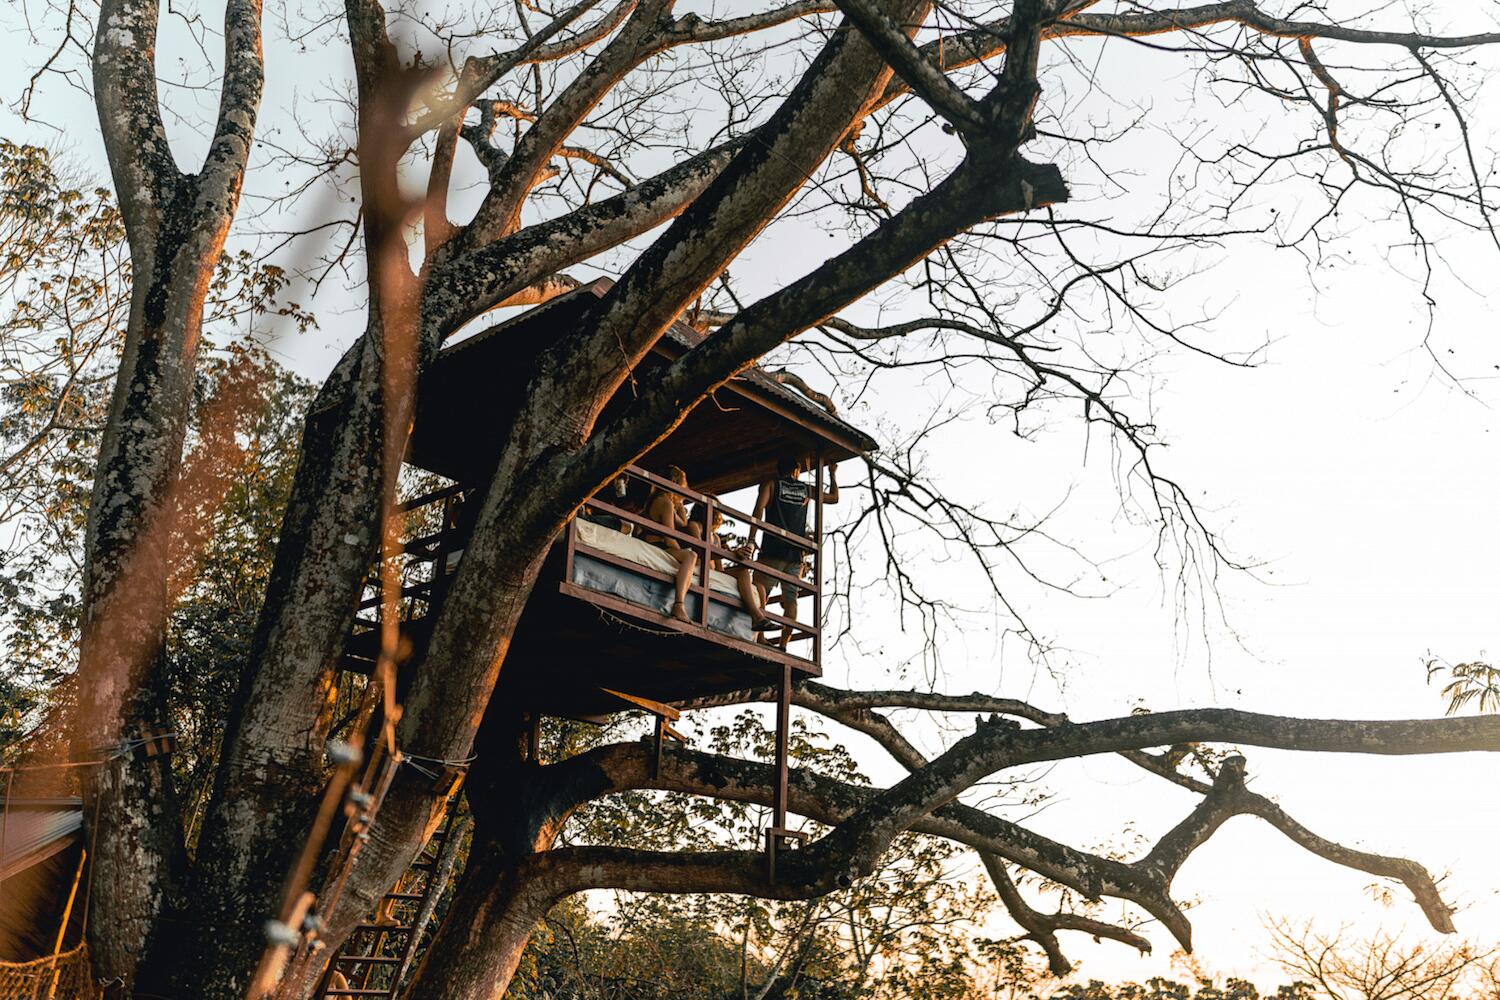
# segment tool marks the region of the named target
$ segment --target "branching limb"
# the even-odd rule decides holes
[[[1073,967],[1063,951],[1056,932],[1060,930],[1080,930],[1099,938],[1111,938],[1146,952],[1150,951],[1149,941],[1129,929],[1066,911],[1043,913],[1027,903],[1008,871],[1002,857],[991,851],[979,850],[978,854],[993,882],[1000,900],[1014,919],[1046,953],[1052,973],[1058,976],[1067,975]],[[909,770],[917,770],[929,762],[883,714],[874,711],[871,705],[838,705],[836,690],[819,685],[812,700],[823,702],[815,710],[870,736]],[[1007,699],[986,699],[992,707],[998,703],[1009,710],[1008,715],[1041,714],[1028,705]],[[1049,725],[1064,724],[1060,716],[1048,720]],[[1180,916],[1179,911],[1171,910],[1172,917]]]
[[[218,116],[203,167],[195,179],[198,208],[205,216],[222,218],[225,229],[236,209],[251,149],[255,124],[264,85],[264,62],[261,33],[262,0],[232,0],[226,6],[224,18],[224,68]]]
[[[983,111],[938,66],[926,59],[910,38],[919,25],[899,25],[891,20],[869,0],[838,0],[839,7],[859,29],[906,85],[956,128],[963,132],[976,131],[985,126]]]
[[[1250,0],[1231,0],[1170,10],[1120,13],[1092,13],[1081,11],[1065,14],[1044,27],[1042,39],[1091,36],[1137,38],[1211,28],[1220,25],[1239,25],[1264,36],[1294,40],[1321,39],[1359,44],[1390,45],[1406,49],[1457,49],[1500,43],[1500,31],[1447,36],[1413,32],[1374,31],[1337,24],[1272,17]],[[1012,31],[1009,16],[929,42],[920,47],[929,62],[947,72],[1002,54]],[[893,82],[884,99],[892,99],[905,90],[904,82]]]
[[[1250,791],[1245,785],[1245,759],[1236,755],[1225,760],[1209,793],[1192,813],[1160,839],[1149,855],[1137,863],[1140,867],[1156,868],[1169,882],[1189,855],[1211,836],[1220,825],[1234,815],[1256,815],[1310,852],[1339,865],[1405,883],[1435,931],[1453,934],[1452,909],[1445,904],[1432,877],[1421,865],[1406,859],[1378,855],[1346,848],[1312,833],[1267,798]]]
[[[101,5],[94,49],[93,76],[101,128],[119,202],[134,256],[138,258],[154,253],[154,242],[147,242],[146,228],[154,230],[159,223],[159,214],[183,178],[176,166],[161,117],[153,57],[158,27],[158,0],[108,0]]]
[[[1476,751],[1500,752],[1500,718],[1379,721],[1312,720],[1274,716],[1229,709],[1196,709],[1140,715],[1042,729],[1018,730],[1006,725],[984,725],[904,780],[887,789],[823,842],[833,852],[848,851],[858,857],[887,842],[911,823],[991,774],[1022,765],[1182,743],[1216,742],[1292,750],[1400,755]]]
[[[694,14],[687,14],[674,21],[673,34],[687,40],[698,42],[717,41],[764,30],[814,15],[837,12],[837,4],[828,0],[793,0],[769,11],[721,20],[704,20]]]
[[[1072,724],[1066,715],[1045,710],[1024,701],[981,694],[955,695],[907,690],[849,691],[810,681],[793,687],[793,705],[805,708],[873,738],[902,765],[912,769],[928,762],[887,718],[873,709],[904,709],[950,713],[998,714],[1050,727]],[[1176,748],[1164,756],[1139,750],[1124,750],[1120,756],[1162,778],[1196,793],[1207,793],[1209,784],[1175,769],[1174,758]],[[682,706],[690,710],[737,704],[775,701],[778,696],[775,688],[764,688],[696,700]]]
[[[1150,941],[1132,930],[1078,914],[1065,912],[1045,913],[1036,910],[1025,900],[1002,860],[995,855],[985,853],[981,858],[1003,904],[1011,916],[1043,950],[1048,957],[1049,969],[1054,976],[1063,976],[1072,971],[1073,965],[1062,950],[1056,934],[1060,930],[1075,930],[1090,934],[1097,939],[1107,938],[1129,945],[1144,954],[1151,953]]]
[[[581,449],[567,475],[578,477],[582,495],[674,427],[687,414],[680,401],[699,399],[748,364],[927,255],[938,244],[983,219],[1066,199],[1067,190],[1055,168],[1016,161],[992,165],[971,159],[931,191],[908,205],[881,227],[805,277],[743,310],[729,323],[677,361],[628,408]]]
[[[745,137],[715,146],[619,194],[525,229],[483,247],[460,254],[433,267],[423,301],[424,329],[439,340],[535,281],[647,231],[677,215],[707,188],[749,139]]]
[[[493,177],[491,189],[462,237],[467,248],[479,247],[516,230],[523,202],[534,186],[536,176],[558,152],[586,115],[635,67],[665,46],[658,23],[668,6],[667,0],[650,0],[637,6],[619,33],[543,111]]]
[[[1315,854],[1337,863],[1405,882],[1436,929],[1451,930],[1451,921],[1431,879],[1421,867],[1409,861],[1353,851],[1312,835],[1270,802],[1244,788],[1243,758],[1230,758],[1202,802],[1143,858],[1129,864],[1098,857],[1051,841],[981,810],[952,801],[948,793],[927,813],[912,811],[901,828],[941,836],[1018,864],[1093,898],[1111,896],[1135,902],[1161,921],[1186,948],[1191,944],[1191,927],[1169,896],[1171,883],[1184,860],[1232,815],[1259,815]],[[643,744],[621,744],[598,749],[554,766],[559,776],[550,786],[576,789],[576,797],[557,806],[567,812],[591,798],[629,788],[655,788],[736,801],[769,802],[772,775],[769,766],[682,749],[669,751],[658,774],[651,773],[651,751]],[[968,740],[888,790],[869,789],[794,770],[789,780],[790,808],[832,828],[829,834],[798,854],[807,891],[828,890],[870,871],[889,840],[870,833],[869,815],[890,810],[892,801],[932,787],[931,772]],[[1446,722],[1398,723],[1341,723],[1261,717],[1247,721],[1261,727],[1290,725],[1327,749],[1333,726],[1346,735],[1340,746],[1410,746],[1412,727],[1433,735],[1427,749],[1455,748]],[[1078,731],[1157,717],[1137,716],[1068,727]],[[1458,737],[1458,747],[1472,746],[1475,732]],[[1195,725],[1216,717],[1196,713]],[[1057,737],[1056,729],[1030,732]],[[1500,750],[1491,731],[1487,746]],[[1054,929],[1088,929],[1059,923]],[[1241,731],[1238,742],[1254,742]]]
[[[757,358],[904,270],[958,233],[985,220],[1065,200],[1068,191],[1057,168],[1029,163],[1016,154],[1029,131],[1035,96],[1035,37],[1039,28],[1035,19],[1017,21],[1029,39],[1007,63],[1003,80],[985,99],[989,123],[982,141],[971,140],[969,155],[947,178],[903,208],[872,233],[803,278],[741,311],[733,320],[677,361],[617,419],[587,441],[558,477],[582,497],[685,418],[684,402],[697,400]],[[626,362],[692,301],[704,280],[726,265],[739,239],[753,235],[760,223],[740,220],[733,236],[724,230],[725,204],[746,201],[744,189],[760,190],[759,176],[774,191],[799,179],[786,168],[800,166],[809,149],[817,154],[808,166],[824,159],[864,108],[848,108],[847,89],[823,96],[833,73],[816,65],[806,78],[808,94],[801,102],[795,94],[764,129],[768,147],[790,145],[800,159],[787,162],[746,157],[745,177],[728,170],[717,192],[712,191],[663,238],[729,240],[730,255],[679,255],[658,259],[650,252],[630,270],[601,305],[599,329],[591,335],[602,343],[630,344]],[[660,270],[669,258],[697,267],[717,266],[681,282]],[[847,48],[837,56],[868,77],[870,52]],[[834,135],[821,113],[820,102],[840,108],[841,129]],[[621,373],[618,364],[591,375],[607,380],[599,398],[604,399]],[[686,297],[663,300],[658,293],[661,286],[683,287]],[[654,293],[647,300],[643,283],[648,276]],[[840,42],[836,36],[825,56]]]
[[[410,124],[405,131],[403,148],[427,132],[439,128],[452,118],[459,117],[491,86],[509,71],[532,60],[556,59],[577,51],[607,34],[636,6],[634,0],[623,0],[594,28],[599,32],[587,31],[565,42],[549,43],[550,39],[594,6],[599,0],[580,0],[540,29],[532,33],[522,45],[507,53],[471,60],[465,65],[453,94],[444,99],[433,99],[431,111]]]
[[[954,801],[915,821],[909,829],[958,843],[1019,865],[1092,900],[1107,896],[1130,901],[1164,924],[1185,947],[1190,943],[1190,926],[1163,886],[1152,880],[1152,873],[1054,841],[975,807]],[[562,817],[590,800],[622,790],[646,788],[763,805],[771,802],[774,773],[769,765],[684,749],[674,749],[665,754],[659,772],[652,769],[654,754],[643,743],[608,745],[556,765],[548,786],[567,790],[553,805],[557,819],[538,825],[544,829],[556,829]],[[874,800],[880,790],[850,784],[794,768],[789,777],[790,810],[834,829]]]

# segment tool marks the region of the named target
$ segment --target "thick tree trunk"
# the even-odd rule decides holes
[[[421,962],[404,1000],[498,1000],[503,997],[518,967],[533,932],[555,901],[544,884],[520,874],[504,852],[493,845],[476,843],[447,914]]]
[[[81,771],[93,856],[90,935],[96,974],[128,991],[153,940],[165,935],[161,913],[178,909],[183,866],[181,824],[166,757],[138,760],[122,741],[164,728],[166,717],[159,666],[170,600],[169,570],[192,553],[175,552],[178,512],[213,506],[213,497],[183,496],[182,454],[189,419],[205,298],[239,200],[263,83],[258,0],[227,0],[224,17],[224,57],[219,114],[201,170],[189,176],[177,167],[160,117],[154,57],[159,14],[157,0],[103,0],[94,41],[93,75],[99,120],[129,242],[133,275],[130,313],[123,354],[99,455],[86,537],[75,756],[111,762]]]
[[[562,781],[525,756],[529,721],[514,708],[494,706],[487,714],[476,743],[476,770],[468,786],[468,800],[475,817],[474,835],[466,867],[446,915],[411,982],[405,1000],[469,1000],[504,996],[534,929],[557,899],[554,889],[526,870],[525,860],[551,848],[561,827],[581,797],[575,782]]]
[[[324,749],[330,726],[336,666],[376,544],[380,506],[378,361],[368,347],[379,339],[366,336],[340,362],[307,418],[292,496],[283,520],[276,558],[244,676],[229,721],[214,792],[199,842],[188,914],[189,942],[177,941],[157,955],[178,995],[238,1000],[265,946],[263,923],[277,913],[287,874],[304,842],[326,778]]]
[[[159,664],[165,638],[175,510],[184,498],[175,496],[190,409],[204,298],[223,236],[204,247],[192,234],[185,189],[167,203],[160,231],[131,249],[149,249],[153,259],[138,264],[125,348],[101,448],[88,523],[74,755],[81,760],[108,760],[81,771],[86,813],[92,818],[94,893],[90,935],[98,976],[130,983],[156,929],[157,915],[178,903],[184,866],[180,821],[168,759],[131,752],[130,740],[168,728]]]
[[[482,547],[471,543],[466,549],[456,580],[434,627],[435,635],[452,634],[455,642],[493,642],[497,652],[486,694],[465,705],[435,702],[423,696],[423,679],[441,671],[448,653],[434,645],[421,665],[414,688],[405,701],[397,741],[403,752],[433,759],[459,760],[470,756],[487,697],[550,544],[550,536],[544,539],[511,537],[497,547],[508,556],[503,565],[483,563],[479,557]],[[355,925],[369,913],[410,864],[442,816],[438,790],[448,786],[411,767],[398,770],[334,908],[320,912],[327,926],[322,938],[331,949],[342,943]],[[278,995],[287,998],[307,998],[327,954],[309,956],[289,969]],[[487,583],[485,591],[494,603],[466,612],[477,619],[447,622],[448,615],[464,615],[464,606],[454,607],[454,598],[466,572]],[[504,746],[498,753],[504,762],[516,759],[514,741],[503,740],[498,745],[487,741],[479,755],[490,758],[489,746]]]
[[[161,957],[180,993],[229,1000],[241,997],[266,945],[262,926],[279,912],[288,874],[304,847],[328,772],[325,761],[339,661],[365,580],[378,551],[384,502],[392,492],[416,394],[409,378],[393,393],[384,385],[391,346],[384,323],[393,311],[404,328],[415,313],[411,283],[380,273],[371,275],[371,305],[365,333],[336,364],[307,417],[290,501],[283,518],[277,553],[247,664],[232,711],[195,866],[190,916],[192,947],[164,949]],[[436,352],[436,338],[430,338],[424,356]],[[394,399],[395,419],[385,412]]]

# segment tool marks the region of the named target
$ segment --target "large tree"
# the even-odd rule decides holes
[[[620,273],[609,293],[541,353],[507,427],[460,566],[398,714],[385,668],[384,740],[431,761],[468,761],[486,730],[468,785],[478,826],[453,905],[410,989],[415,997],[494,996],[511,977],[533,927],[558,900],[594,887],[811,899],[870,873],[897,837],[915,830],[974,848],[1015,920],[1064,968],[1057,932],[1071,929],[1143,945],[1135,931],[1029,903],[1016,873],[1030,871],[1085,897],[1126,899],[1189,944],[1189,924],[1169,893],[1181,863],[1230,816],[1253,813],[1328,860],[1405,882],[1435,928],[1450,930],[1449,912],[1421,867],[1336,846],[1247,788],[1239,756],[1195,777],[1171,747],[1211,743],[1386,755],[1500,749],[1500,719],[1338,723],[1202,709],[1079,723],[1011,699],[801,686],[795,704],[877,738],[911,774],[883,789],[794,774],[790,806],[828,831],[781,862],[773,885],[755,850],[676,852],[553,842],[570,814],[597,799],[639,788],[750,802],[770,797],[765,765],[684,748],[656,768],[640,743],[611,744],[539,767],[519,756],[520,711],[490,698],[547,548],[579,504],[675,427],[707,393],[794,338],[840,363],[932,366],[971,380],[958,361],[982,359],[985,376],[967,385],[989,412],[1015,414],[1067,399],[1114,438],[1127,488],[1205,577],[1228,559],[1176,483],[1156,471],[1152,420],[1129,395],[1132,339],[1212,352],[1164,309],[1177,276],[1171,251],[1263,232],[1276,244],[1315,254],[1341,232],[1340,210],[1394,212],[1420,252],[1447,226],[1490,227],[1488,153],[1470,138],[1464,54],[1500,36],[1429,33],[1389,11],[1347,16],[1233,0],[1196,6],[1051,0],[933,5],[912,0],[804,0],[722,18],[677,11],[670,0],[633,0],[459,15],[346,0],[342,27],[353,61],[352,125],[367,324],[312,401],[278,543],[191,860],[169,768],[158,758],[116,760],[84,776],[96,853],[90,934],[99,975],[146,995],[228,997],[275,984],[278,962],[261,963],[267,921],[322,876],[321,836],[351,767],[326,762],[340,654],[370,565],[400,541],[395,498],[418,380],[445,340],[501,304],[541,300],[570,284],[562,269],[606,261]],[[232,480],[235,441],[199,448],[184,462],[205,298],[244,186],[263,83],[259,0],[226,3],[220,107],[200,166],[184,171],[169,141],[156,84],[157,0],[102,0],[92,45],[93,91],[134,269],[123,353],[100,449],[87,532],[75,753],[84,758],[162,724],[170,694],[163,642],[183,545]],[[965,802],[975,783],[1026,764],[1117,752],[1202,801],[1137,861],[1115,861],[1048,839]],[[1237,105],[1270,102],[1275,123],[1246,136],[1228,111],[1171,129],[1181,161],[1143,212],[1112,193],[1133,172],[1128,127],[1074,114],[1075,99],[1155,57],[1184,61],[1200,75],[1171,84]],[[408,866],[441,809],[440,789],[422,771],[398,769],[332,906],[314,904],[319,938],[335,947]],[[1012,535],[889,461],[871,461],[873,535],[906,509],[991,566]],[[790,219],[839,220],[823,262],[742,306],[727,271],[774,224]],[[883,709],[994,713],[929,761],[894,728]],[[712,332],[603,418],[604,407],[671,323],[685,314]],[[927,306],[882,326],[839,315],[891,281],[913,286]],[[309,992],[321,953],[302,950],[273,987],[289,998]],[[935,598],[891,562],[897,591],[926,608]],[[239,412],[253,393],[227,385],[224,411]],[[1241,213],[1283,200],[1280,222]],[[1418,125],[1451,122],[1442,142]],[[482,195],[458,211],[470,177]],[[425,167],[425,195],[408,192]]]

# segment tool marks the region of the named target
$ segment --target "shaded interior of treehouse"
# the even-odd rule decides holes
[[[788,747],[792,685],[821,673],[824,585],[823,510],[829,465],[873,451],[875,443],[828,408],[753,367],[700,403],[675,429],[578,512],[553,543],[511,643],[494,700],[532,722],[531,754],[539,753],[535,726],[543,715],[600,723],[617,712],[643,711],[654,717],[657,764],[667,739],[684,739],[673,727],[683,702],[716,694],[761,689],[777,690],[774,795],[765,840],[768,880],[775,881],[777,851],[793,848],[806,834],[788,827]],[[461,566],[471,518],[489,480],[513,412],[539,352],[581,321],[610,284],[601,279],[447,347],[423,378],[407,461],[418,495],[407,503],[406,537],[398,559],[400,629],[409,663],[420,657],[447,589]],[[320,988],[324,997],[395,997],[420,950],[423,925],[438,886],[456,806],[450,798],[446,822],[375,911],[328,961]],[[344,668],[368,676],[375,666],[384,601],[373,573],[345,649]],[[789,461],[804,469],[799,529],[790,531],[752,514],[761,485],[781,479]],[[638,379],[663,368],[701,341],[704,333],[677,322],[636,369]],[[685,509],[701,511],[695,525],[678,531],[647,515],[652,499],[663,494],[677,497]],[[696,554],[681,611],[672,607],[679,561],[663,544],[667,539]],[[606,422],[632,397],[629,380],[601,417]],[[687,487],[667,477],[673,466],[685,473]],[[796,588],[795,604],[781,602],[784,587]],[[406,672],[398,665],[398,700]]]
[[[824,565],[822,537],[827,466],[872,451],[875,442],[822,405],[753,367],[700,403],[683,422],[582,510],[555,541],[511,645],[496,696],[531,713],[597,721],[616,711],[657,708],[696,698],[821,674]],[[610,285],[601,279],[447,347],[423,379],[407,462],[412,476],[430,487],[408,504],[408,531],[399,569],[403,587],[400,609],[405,647],[420,655],[444,592],[461,563],[469,518],[493,469],[512,411],[539,352],[578,321]],[[750,514],[760,484],[776,481],[790,460],[803,466],[808,498],[802,534]],[[368,673],[377,654],[381,600],[372,579],[346,650],[345,667]],[[638,377],[669,364],[706,335],[679,321],[635,371]],[[658,492],[675,495],[696,521],[680,532],[649,518],[644,509]],[[674,581],[680,558],[667,550],[673,543],[696,554],[683,608],[673,615]],[[757,617],[746,605],[746,576],[770,595]],[[604,411],[604,422],[632,396],[629,381]],[[672,466],[686,472],[687,487],[666,477]],[[800,554],[801,559],[770,559],[771,548]],[[795,588],[800,599],[784,608],[784,588]],[[759,548],[742,549],[753,535]]]

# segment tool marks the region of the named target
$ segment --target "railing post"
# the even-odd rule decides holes
[[[788,765],[791,695],[791,664],[783,663],[777,706],[777,723],[775,743],[776,767],[775,782],[773,793],[773,825],[778,832],[786,827],[788,789]]]
[[[574,579],[574,567],[577,532],[577,514],[574,518],[570,519],[564,529],[566,536],[566,545],[563,572],[563,580],[571,584]]]
[[[776,877],[776,857],[788,834],[787,825],[790,714],[792,673],[790,664],[783,662],[777,705],[777,723],[775,743],[775,778],[773,788],[773,814],[771,826],[767,833],[768,880],[774,885]]]
[[[701,558],[702,562],[700,578],[702,587],[700,616],[701,624],[706,630],[709,626],[709,617],[712,591],[711,581],[712,530],[714,522],[714,498],[706,494],[703,506],[704,515]]]
[[[821,667],[821,648],[823,617],[823,575],[822,570],[824,514],[824,493],[825,489],[823,452],[820,446],[816,455],[815,498],[815,512],[813,562],[813,649],[812,662]]]

